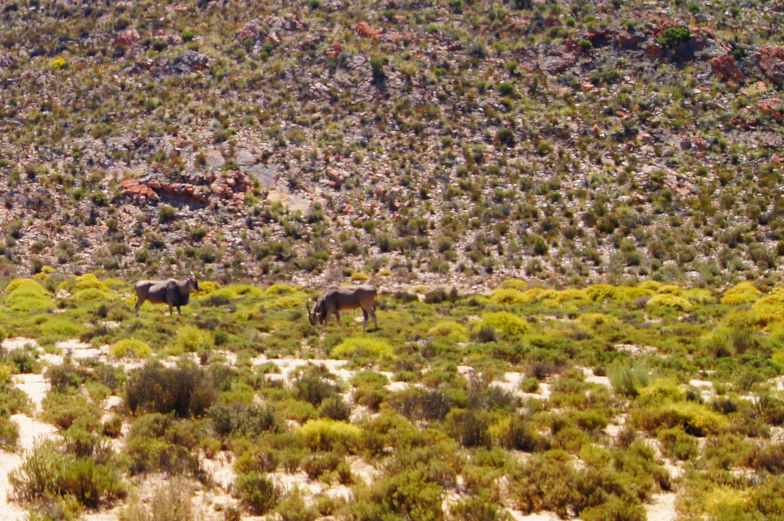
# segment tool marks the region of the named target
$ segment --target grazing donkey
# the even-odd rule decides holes
[[[145,300],[155,303],[168,303],[170,315],[173,313],[173,307],[177,308],[179,314],[181,315],[181,306],[188,305],[190,294],[194,290],[199,291],[198,282],[192,272],[189,277],[185,281],[180,281],[173,279],[162,281],[143,280],[136,283],[135,290],[137,297],[137,302],[135,306],[135,312],[138,316],[138,311]]]
[[[377,287],[370,285],[360,285],[356,286],[341,286],[328,289],[324,294],[319,297],[313,309],[306,304],[311,325],[327,324],[330,314],[334,314],[337,322],[341,325],[339,310],[354,309],[358,307],[362,309],[364,317],[363,330],[367,329],[368,316],[372,317],[376,329],[378,329],[377,319],[373,308],[377,294]]]

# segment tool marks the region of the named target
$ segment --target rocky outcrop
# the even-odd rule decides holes
[[[757,64],[763,72],[767,78],[779,85],[784,85],[784,49],[775,47],[765,47],[759,49],[756,55]]]
[[[356,24],[354,28],[356,32],[359,36],[369,38],[376,39],[380,36],[383,31],[382,30],[373,28],[367,21],[361,21]]]
[[[729,54],[712,58],[709,62],[715,75],[724,80],[728,80],[743,81],[744,77],[743,73],[740,70],[735,59],[732,55]]]
[[[115,47],[128,47],[132,46],[137,43],[140,39],[140,35],[136,29],[130,28],[122,31],[115,35],[114,42]]]
[[[184,176],[186,182],[171,182],[161,179],[155,175],[151,175],[124,180],[121,184],[121,192],[137,205],[145,205],[161,201],[176,202],[201,206],[209,204],[222,205],[235,210],[240,208],[244,205],[246,192],[250,189],[250,180],[244,173],[237,171],[227,171],[218,173],[212,172],[205,174],[193,174]]]

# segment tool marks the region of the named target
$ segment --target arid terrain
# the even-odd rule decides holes
[[[503,277],[522,277],[560,284],[654,280],[716,286],[747,279],[778,282],[783,200],[779,190],[784,52],[781,48],[782,7],[776,2],[566,1],[246,2],[231,0],[167,2],[146,1],[8,0],[0,11],[0,81],[3,85],[0,151],[0,221],[6,234],[2,269],[9,274],[30,274],[47,264],[74,274],[103,269],[131,275],[175,275],[194,270],[219,282],[292,280],[301,284],[324,284],[356,273],[385,276],[388,284],[494,287]]]
[[[783,159],[784,5],[780,1],[599,0],[270,0],[5,0],[0,3],[0,465],[0,521],[557,521],[752,521],[784,519],[784,284],[779,257],[784,251]],[[379,327],[363,333],[360,311],[343,311],[343,323],[314,327],[305,310],[325,288],[337,284],[375,284]],[[178,315],[150,302],[134,313],[136,280],[196,276],[200,285]]]

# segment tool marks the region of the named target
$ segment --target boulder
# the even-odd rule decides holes
[[[744,76],[738,67],[735,58],[730,54],[726,54],[726,55],[714,57],[710,61],[713,73],[720,78],[724,80],[728,80],[743,81]]]
[[[212,169],[216,169],[220,168],[225,165],[226,162],[225,159],[220,151],[216,149],[211,149],[206,152],[205,157],[206,166]]]
[[[764,47],[759,49],[756,55],[757,63],[762,70],[766,77],[773,81],[778,85],[784,84],[784,50],[776,47]]]
[[[354,28],[357,34],[362,37],[376,39],[380,36],[383,31],[382,30],[373,28],[368,22],[364,20],[356,23]]]

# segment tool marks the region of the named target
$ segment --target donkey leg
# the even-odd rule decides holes
[[[368,311],[364,308],[362,308],[363,316],[363,331],[366,331],[367,329],[368,315]]]

